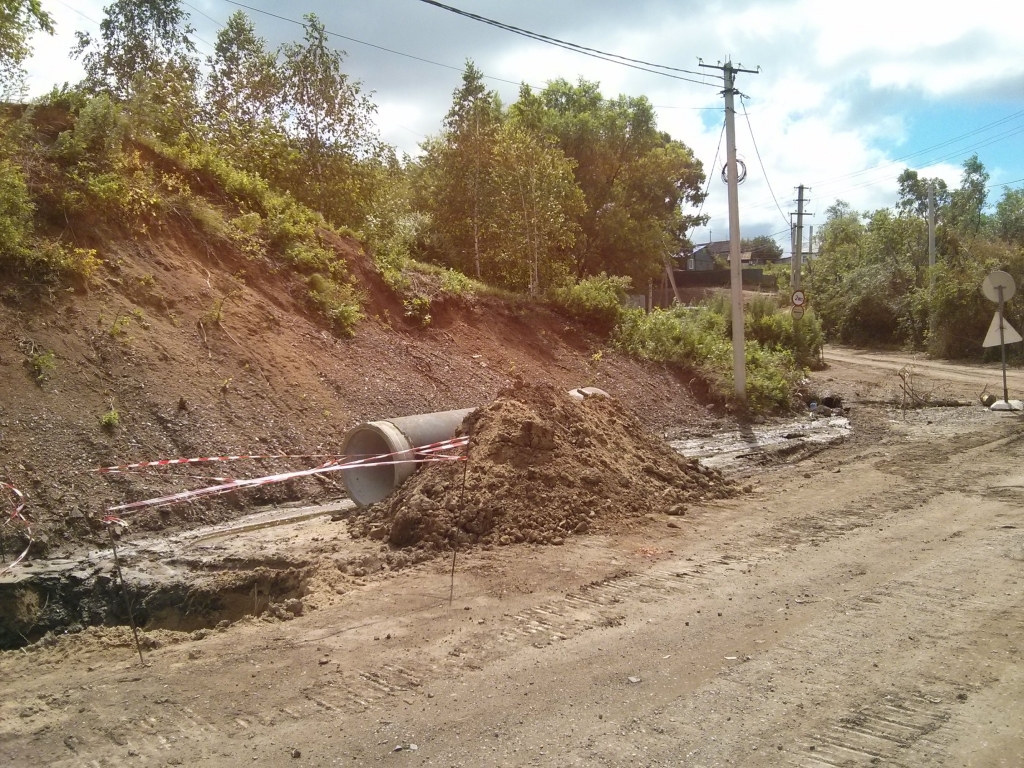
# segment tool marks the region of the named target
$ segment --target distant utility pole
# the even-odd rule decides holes
[[[791,262],[791,283],[793,290],[800,289],[801,285],[802,249],[802,238],[804,207],[804,185],[798,186],[798,202],[797,219],[794,250]]]
[[[728,189],[732,322],[735,394],[741,402],[746,403],[745,343],[742,286],[742,273],[738,200],[738,188],[739,178],[736,155],[734,97],[737,92],[735,88],[735,75],[740,72],[756,74],[760,71],[734,67],[730,61],[716,65],[708,65],[700,61],[700,67],[721,70],[723,74],[727,154],[726,172]]]

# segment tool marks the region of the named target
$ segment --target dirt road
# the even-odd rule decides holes
[[[645,529],[618,537],[578,537],[560,547],[511,547],[460,555],[455,563],[454,598],[449,608],[450,561],[434,560],[364,584],[325,607],[289,622],[240,621],[223,631],[190,635],[160,633],[143,669],[121,630],[81,634],[0,655],[0,764],[14,766],[351,766],[374,765],[489,766],[1024,766],[1024,512],[1022,417],[970,407],[900,412],[854,407],[852,436],[842,445],[795,464],[767,467],[742,498],[690,510],[686,517],[652,519]],[[876,367],[838,360],[822,377],[838,390],[885,386],[887,357]],[[970,388],[975,382],[948,379],[952,387]],[[345,540],[343,521],[330,534]]]

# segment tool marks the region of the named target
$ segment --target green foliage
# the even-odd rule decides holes
[[[37,383],[41,383],[55,372],[56,368],[56,358],[52,351],[46,350],[41,350],[32,354],[27,361],[28,367],[33,377]]]
[[[101,428],[109,433],[113,433],[120,425],[120,416],[118,411],[112,408],[99,418]]]
[[[313,273],[308,279],[308,295],[311,302],[320,312],[330,320],[335,331],[343,335],[349,336],[353,335],[355,326],[362,317],[358,295],[352,284],[339,282],[331,277]]]
[[[725,317],[710,306],[686,307],[678,305],[668,310],[655,310],[646,314],[641,310],[627,310],[615,331],[614,341],[619,348],[642,359],[688,365],[700,371],[716,388],[720,397],[730,399],[733,393],[732,348]],[[766,348],[756,341],[749,340],[746,345],[747,395],[748,407],[754,411],[790,409],[794,390],[803,376],[803,370],[788,350]]]
[[[78,43],[72,55],[81,58],[86,74],[85,86],[94,93],[105,92],[124,102],[150,83],[163,82],[164,90],[150,90],[150,95],[167,94],[167,83],[184,80],[194,87],[198,77],[198,64],[194,57],[195,47],[190,36],[195,30],[187,23],[188,15],[177,0],[116,0],[105,8],[98,38],[78,31]]]
[[[741,251],[751,253],[753,258],[757,260],[769,260],[771,261],[779,259],[783,256],[783,251],[773,238],[763,235],[750,239],[741,239]]]
[[[42,9],[40,0],[0,0],[0,96],[6,100],[12,100],[19,96],[23,86],[24,73],[21,66],[31,51],[28,40],[37,30],[52,35],[54,31],[53,18]]]
[[[555,306],[582,323],[595,333],[604,334],[610,333],[619,322],[625,311],[623,302],[631,286],[631,278],[610,276],[603,273],[596,275],[556,289],[552,292],[552,300]]]
[[[11,161],[0,159],[0,254],[2,259],[20,258],[25,255],[25,247],[32,230],[32,216],[35,208],[31,202],[24,173],[20,167]]]

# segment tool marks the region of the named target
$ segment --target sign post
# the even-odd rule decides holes
[[[1011,275],[1003,271],[995,270],[985,277],[982,284],[983,293],[988,299],[997,303],[997,310],[982,346],[985,347],[1000,346],[1002,365],[1003,399],[993,404],[990,410],[1024,410],[1024,403],[1018,400],[1009,401],[1006,372],[1006,344],[1022,341],[1022,336],[1004,319],[1004,304],[1015,294],[1015,283]]]

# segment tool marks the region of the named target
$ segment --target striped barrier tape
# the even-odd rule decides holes
[[[418,463],[465,460],[464,456],[445,455],[441,452],[468,445],[468,436],[453,439],[415,448],[413,453],[421,458],[417,458],[394,461],[393,457],[406,452],[402,451],[377,455],[342,463],[330,462],[320,467],[277,474],[256,478],[237,480],[226,483],[115,506],[108,508],[108,512],[122,512],[142,508],[164,506],[211,495],[217,495],[242,489],[256,487],[331,472],[362,467],[382,466],[403,463]]]
[[[306,458],[325,458],[332,459],[336,458],[337,454],[316,454],[300,455],[279,454],[275,455],[245,455],[180,458],[140,462],[130,464],[96,468],[84,471],[99,473],[117,473],[135,469],[190,464],[213,462],[223,462],[245,460],[291,459]]]
[[[25,526],[29,539],[28,544],[17,558],[0,572],[0,576],[5,575],[25,559],[31,547],[33,540],[31,527],[28,521],[22,514],[27,502],[25,494],[13,485],[0,481],[0,488],[8,492],[14,499],[10,504],[12,510],[9,517],[3,523],[3,527],[16,520],[20,520]]]

